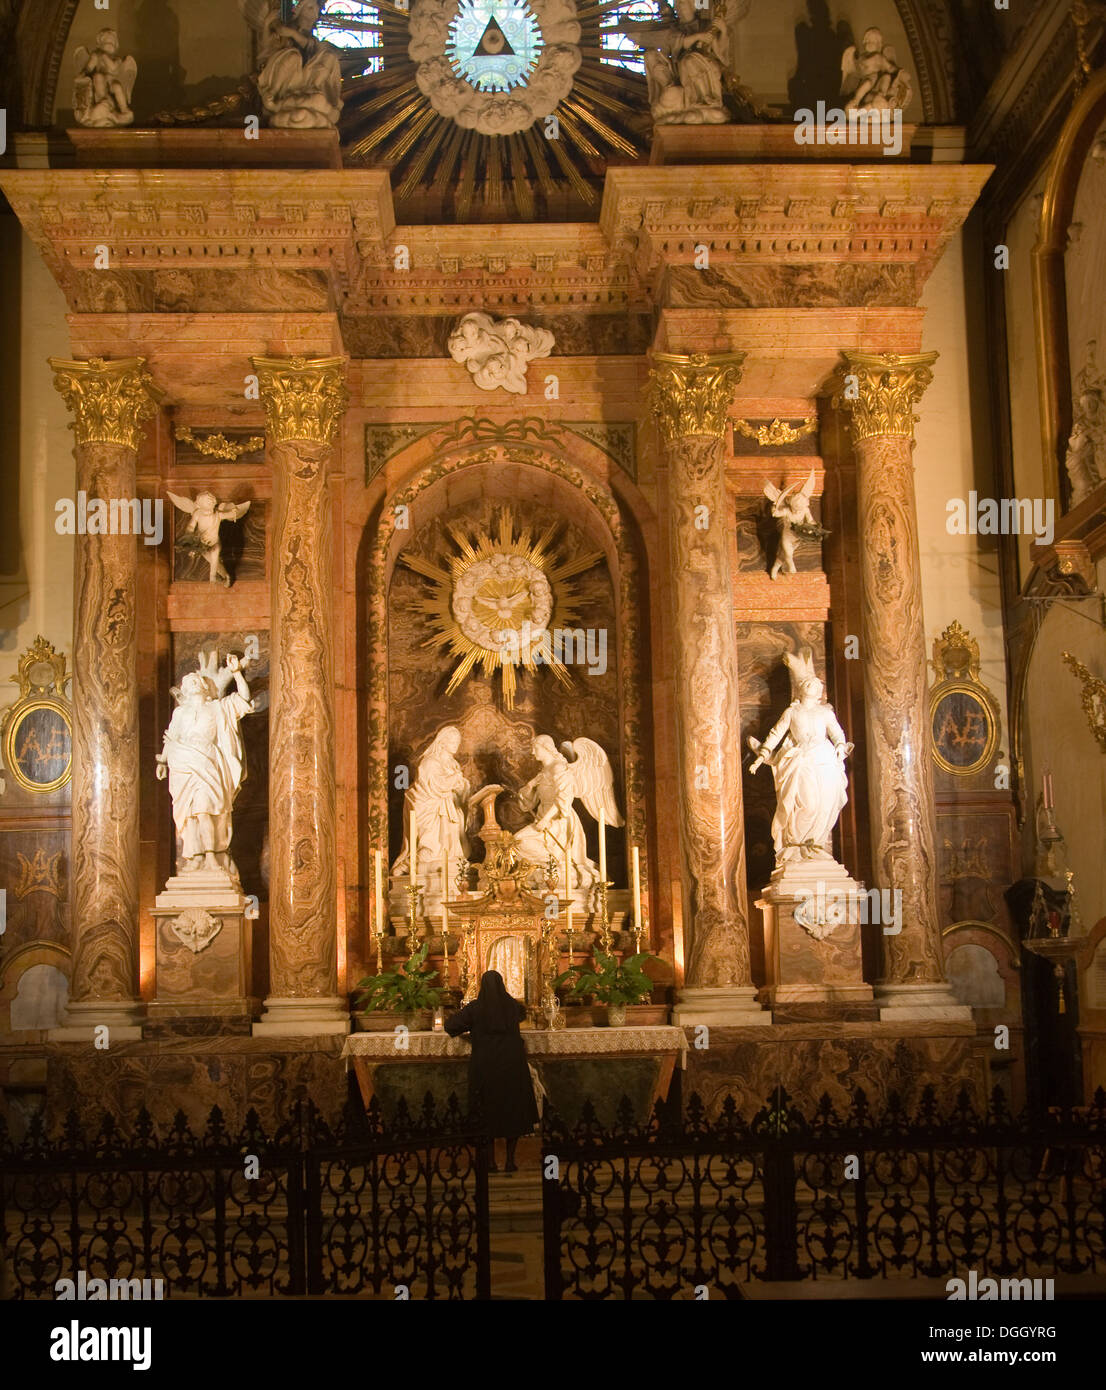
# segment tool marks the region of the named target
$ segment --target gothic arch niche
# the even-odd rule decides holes
[[[627,822],[624,832],[610,834],[608,847],[615,883],[625,882],[625,844],[641,846],[643,891],[648,899],[652,840],[647,840],[644,792],[649,731],[642,686],[649,626],[646,591],[640,577],[641,536],[638,520],[591,468],[583,469],[574,454],[593,450],[581,441],[577,451],[498,444],[431,451],[412,444],[407,471],[401,454],[391,474],[395,484],[368,520],[359,565],[364,607],[359,629],[359,727],[365,796],[359,811],[362,864],[371,866],[372,849],[385,844],[392,858],[399,848],[401,792],[394,787],[393,761],[416,762],[435,730],[448,722],[463,728],[462,762],[472,781],[500,780],[513,787],[529,779],[537,767],[524,753],[529,727],[561,739],[586,735],[603,744],[611,758],[618,800]],[[445,693],[456,658],[419,648],[432,629],[413,607],[431,596],[432,584],[399,562],[406,548],[434,547],[442,538],[446,521],[484,518],[508,506],[525,525],[555,518],[562,523],[567,551],[601,551],[599,563],[575,579],[581,597],[578,626],[594,628],[608,621],[606,673],[594,676],[574,667],[572,689],[564,690],[547,670],[521,679],[513,712],[505,709],[498,683],[473,674],[451,696]],[[508,824],[516,809],[504,795],[499,803]],[[491,744],[499,730],[505,744],[498,761]],[[401,706],[409,697],[418,700],[421,712],[410,713]],[[469,730],[483,742],[476,761]],[[404,506],[409,528],[396,527]],[[399,657],[393,673],[393,648]]]

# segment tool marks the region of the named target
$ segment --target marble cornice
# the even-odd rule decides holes
[[[385,171],[240,169],[14,170],[0,172],[0,186],[76,312],[186,313],[333,312],[350,319],[382,316],[418,319],[479,306],[494,314],[565,311],[584,315],[712,305],[725,309],[913,307],[946,243],[961,227],[990,171],[978,165],[842,164],[618,167],[609,171],[599,223],[396,226]],[[696,268],[696,247],[710,248],[709,272]],[[94,268],[96,247],[110,251],[107,269]]]

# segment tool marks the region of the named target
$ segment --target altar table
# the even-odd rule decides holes
[[[549,1064],[564,1062],[624,1061],[658,1062],[658,1068],[650,1086],[649,1106],[667,1095],[677,1060],[682,1069],[686,1064],[687,1042],[684,1029],[673,1026],[643,1026],[635,1027],[598,1027],[557,1030],[521,1029],[528,1060],[538,1072],[545,1092],[551,1093],[562,1088],[550,1086]],[[391,1032],[365,1032],[348,1035],[342,1053],[348,1066],[352,1062],[362,1098],[367,1107],[377,1092],[377,1068],[466,1062],[471,1050],[467,1036],[452,1037],[441,1031],[411,1031],[404,1035]]]

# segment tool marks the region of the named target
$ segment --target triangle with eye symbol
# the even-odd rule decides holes
[[[487,56],[514,55],[514,51],[505,34],[493,16],[489,20],[484,32],[474,51],[474,56]]]

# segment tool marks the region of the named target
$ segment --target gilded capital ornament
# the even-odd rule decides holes
[[[938,356],[936,352],[912,355],[845,352],[844,384],[842,390],[834,396],[833,405],[851,412],[850,424],[854,442],[878,436],[895,436],[913,438],[916,417],[914,408],[933,379],[932,367]]]
[[[697,353],[691,355],[654,353],[650,377],[650,405],[666,446],[687,436],[707,436],[719,439],[725,436],[727,417],[734,391],[741,378],[745,353],[732,353],[712,355]]]
[[[333,442],[349,399],[344,377],[346,362],[340,357],[306,359],[294,357],[252,357],[251,362],[258,375],[260,394],[266,410],[268,430],[273,442],[300,441],[328,444]]]
[[[77,361],[50,357],[47,361],[54,372],[54,384],[74,416],[71,424],[78,445],[98,443],[114,444],[136,451],[141,443],[143,422],[155,416],[164,393],[155,385],[142,357],[106,361],[98,357]]]

